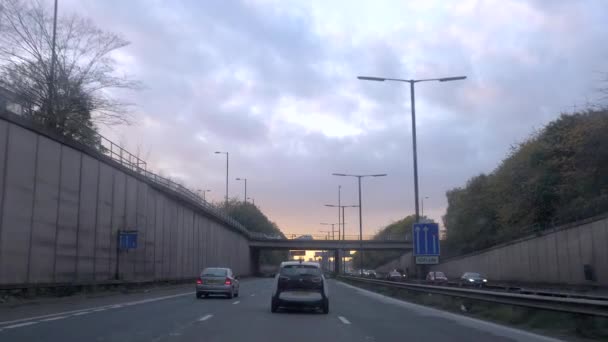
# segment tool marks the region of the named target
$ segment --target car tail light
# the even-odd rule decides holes
[[[231,285],[232,283],[232,282],[230,278],[226,278],[225,283],[223,284],[227,285]]]
[[[280,276],[279,279],[281,281],[288,281],[289,279],[289,277],[284,276]]]
[[[203,282],[201,278],[199,278],[196,280],[196,284],[200,285],[204,283]]]

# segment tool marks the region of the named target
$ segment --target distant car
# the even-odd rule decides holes
[[[393,281],[402,281],[406,280],[406,276],[400,272],[396,270],[392,270],[394,271],[389,272],[386,277],[386,280]]]
[[[295,238],[295,240],[314,240],[313,236],[309,235],[302,235],[300,236]]]
[[[199,277],[196,281],[196,298],[207,297],[211,294],[220,294],[225,295],[229,298],[238,297],[240,285],[239,277],[234,275],[232,270],[229,268],[211,267],[209,268],[205,268],[201,273]]]
[[[434,283],[444,284],[448,282],[448,279],[443,272],[439,271],[432,271],[428,273],[426,277],[426,281]]]
[[[327,286],[325,278],[318,263],[314,262],[302,262],[293,261],[289,262],[283,262],[275,279],[273,294],[271,300],[271,312],[275,313],[282,307],[307,307],[320,308],[325,315],[329,312],[329,303]]]
[[[368,278],[375,279],[379,278],[378,277],[377,273],[373,270],[365,270],[365,276]]]
[[[460,278],[459,286],[475,286],[482,287],[487,283],[487,279],[480,274],[479,273],[471,272],[465,272]]]

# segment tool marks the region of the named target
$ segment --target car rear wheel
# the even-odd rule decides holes
[[[202,294],[197,292],[196,294],[196,298],[199,299],[202,297]]]
[[[234,297],[234,290],[231,290],[227,295],[228,298],[231,299]]]
[[[271,311],[272,313],[276,313],[278,310],[278,304],[276,300],[274,299],[272,299],[271,302]]]

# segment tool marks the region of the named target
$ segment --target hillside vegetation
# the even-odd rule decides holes
[[[450,256],[482,249],[557,225],[582,219],[608,212],[608,110],[590,110],[584,112],[562,116],[511,149],[510,153],[493,172],[472,177],[464,187],[452,189],[447,192],[448,207],[443,219],[448,234],[444,249]]]
[[[373,239],[377,240],[381,240],[399,237],[405,237],[407,233],[411,235],[413,225],[415,221],[415,215],[410,215],[381,229],[374,235]],[[401,256],[404,253],[401,251],[368,251],[363,253],[363,267],[367,269],[373,269],[377,267]],[[359,269],[359,251],[353,255],[354,268]],[[423,219],[428,219],[424,217]]]
[[[239,201],[235,199],[231,199],[227,205],[223,203],[216,205],[222,210],[226,211],[229,215],[248,229],[253,232],[257,232],[272,235],[285,236],[283,234],[275,223],[270,221],[266,215],[256,206],[251,203]],[[274,265],[279,263],[288,259],[288,253],[285,251],[262,251],[260,255],[260,264],[270,264]]]

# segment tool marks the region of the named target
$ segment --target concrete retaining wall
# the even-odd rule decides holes
[[[117,231],[122,230],[138,230],[138,249],[120,252],[118,266],[119,278],[128,281],[170,280],[195,277],[205,266],[225,266],[233,268],[236,274],[245,275],[250,273],[250,255],[247,237],[209,215],[194,203],[138,175],[73,144],[66,144],[58,138],[18,122],[0,117],[0,285],[71,283],[93,283],[113,280],[117,271]]]
[[[545,231],[539,236],[531,236],[471,254],[445,260],[438,265],[432,266],[430,270],[439,270],[445,272],[448,278],[458,278],[465,272],[469,271],[480,272],[493,281],[557,284],[608,286],[608,217],[602,217]],[[413,269],[411,265],[412,257],[409,253],[378,268],[379,271],[387,271],[394,268]],[[585,280],[584,265],[590,265],[595,272],[596,281]]]

